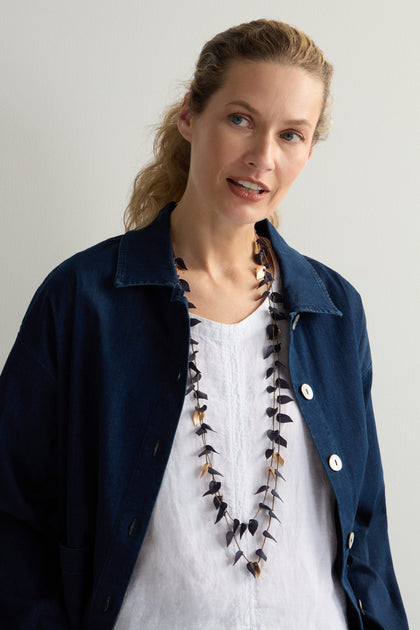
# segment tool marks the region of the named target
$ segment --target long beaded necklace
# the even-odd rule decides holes
[[[255,494],[262,495],[255,513],[247,522],[241,522],[232,515],[221,491],[223,482],[218,479],[224,476],[214,468],[212,458],[217,452],[207,440],[208,433],[214,431],[211,426],[204,422],[207,405],[208,396],[199,386],[202,375],[197,366],[198,342],[190,337],[191,352],[189,358],[189,383],[185,395],[193,393],[195,404],[192,419],[196,434],[201,437],[203,447],[198,456],[206,460],[201,468],[200,478],[206,475],[210,477],[208,489],[202,496],[212,496],[214,506],[217,511],[215,524],[224,519],[227,525],[226,542],[227,547],[234,541],[237,549],[234,558],[233,566],[241,559],[246,562],[246,568],[255,578],[261,576],[261,560],[267,561],[267,556],[264,550],[267,540],[277,541],[270,532],[273,519],[280,522],[274,511],[276,499],[282,500],[277,490],[279,479],[285,480],[279,469],[285,463],[279,448],[287,446],[287,442],[280,433],[281,423],[292,422],[290,417],[282,412],[281,405],[291,401],[289,396],[281,394],[281,389],[290,389],[289,383],[280,376],[280,369],[285,367],[279,360],[281,345],[279,341],[280,329],[277,322],[286,318],[279,306],[283,301],[281,294],[273,290],[274,279],[271,270],[268,246],[264,240],[256,236],[254,259],[256,266],[256,277],[258,288],[265,287],[258,300],[263,300],[268,297],[268,306],[272,322],[266,328],[267,339],[271,342],[264,354],[264,359],[272,358],[272,364],[266,371],[265,378],[273,381],[265,388],[273,397],[272,405],[266,409],[266,416],[271,420],[271,428],[265,432],[271,444],[264,452],[268,464],[266,482],[258,488]],[[240,541],[247,530],[254,537],[264,515],[268,524],[262,532],[262,542],[255,552],[257,559],[252,561],[242,549]],[[174,263],[178,274],[179,284],[183,292],[191,292],[188,282],[179,275],[188,270],[182,258],[174,257]],[[190,312],[190,328],[200,325],[201,319],[192,317]],[[195,308],[194,304],[187,302],[190,311]]]

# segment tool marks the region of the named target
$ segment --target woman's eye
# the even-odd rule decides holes
[[[299,134],[293,131],[287,131],[281,134],[282,138],[288,142],[293,143],[299,142],[299,141],[303,140],[303,137]]]
[[[236,114],[234,114],[230,116],[230,119],[233,124],[237,126],[245,126],[248,124],[248,120],[244,117],[240,115]]]

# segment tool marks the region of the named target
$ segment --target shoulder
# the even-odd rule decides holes
[[[56,319],[71,311],[76,302],[89,302],[113,290],[113,285],[117,264],[119,248],[123,234],[108,239],[75,254],[62,262],[49,273],[37,289],[29,305],[23,321],[23,327],[31,318],[44,317]]]
[[[115,273],[120,243],[124,235],[120,235],[108,239],[84,250],[76,253],[56,266],[46,277],[38,289],[37,293],[48,292],[53,292],[77,283],[81,285],[89,285],[89,283],[96,283],[112,279]]]
[[[346,310],[349,306],[353,309],[363,309],[362,304],[362,300],[359,292],[356,287],[337,271],[323,263],[308,256],[302,255],[306,262],[313,270],[325,287],[331,298],[340,310]]]

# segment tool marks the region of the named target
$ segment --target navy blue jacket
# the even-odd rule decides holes
[[[177,282],[169,235],[169,217],[174,205],[170,203],[149,227],[113,238],[67,260],[48,276],[32,300],[0,380],[0,629],[7,630],[112,629],[155,504],[184,399],[189,349],[189,319],[186,300]],[[337,273],[291,249],[267,221],[256,224],[257,232],[270,238],[281,268],[285,304],[291,327],[289,359],[293,389],[335,494],[338,549],[336,568],[348,598],[348,615],[350,628],[405,630],[407,624],[392,565],[388,541],[383,478],[370,396],[371,362],[363,309],[358,293]],[[305,383],[311,386],[315,396],[308,401],[299,388]],[[340,457],[343,468],[336,470],[331,455]]]

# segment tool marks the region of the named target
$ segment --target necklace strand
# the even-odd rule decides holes
[[[277,541],[269,531],[273,520],[280,521],[274,511],[276,499],[282,500],[277,491],[279,479],[285,480],[279,469],[285,463],[279,449],[287,446],[287,441],[280,434],[281,423],[292,421],[290,417],[282,412],[282,404],[289,402],[291,398],[280,393],[282,389],[290,389],[289,384],[280,376],[280,369],[285,367],[279,360],[281,345],[279,341],[280,329],[277,322],[286,317],[279,307],[283,300],[281,295],[273,290],[274,280],[269,259],[269,250],[264,240],[256,236],[255,242],[259,249],[254,255],[258,288],[265,287],[258,300],[268,299],[271,322],[266,329],[267,339],[271,342],[264,354],[264,360],[272,356],[272,366],[267,369],[265,379],[272,378],[272,384],[266,387],[267,392],[272,394],[272,405],[266,409],[266,414],[271,420],[271,428],[265,432],[272,445],[265,452],[265,457],[268,463],[266,483],[258,488],[254,495],[262,494],[262,498],[254,515],[246,522],[241,522],[230,513],[228,505],[221,492],[222,482],[217,478],[224,476],[213,467],[212,454],[219,454],[207,441],[207,434],[214,431],[208,424],[204,422],[208,397],[200,388],[201,373],[197,366],[198,342],[190,337],[189,380],[186,395],[193,393],[195,404],[192,418],[196,434],[201,437],[203,447],[198,456],[206,459],[201,468],[200,478],[208,474],[210,478],[208,490],[202,496],[213,496],[213,502],[217,513],[215,524],[224,519],[227,525],[226,542],[227,547],[234,541],[237,548],[234,559],[233,566],[242,558],[246,563],[246,568],[255,578],[261,576],[261,560],[267,560],[264,548],[268,539]],[[251,561],[241,547],[240,541],[247,530],[254,536],[260,524],[256,517],[265,512],[268,523],[262,534],[263,538],[260,546],[255,552],[257,560]],[[174,262],[178,275],[180,287],[187,293],[191,290],[185,279],[179,277],[180,272],[188,270],[182,258],[174,257]],[[198,325],[202,320],[192,317],[190,312],[190,328]],[[189,301],[188,306],[190,311],[196,307]]]

